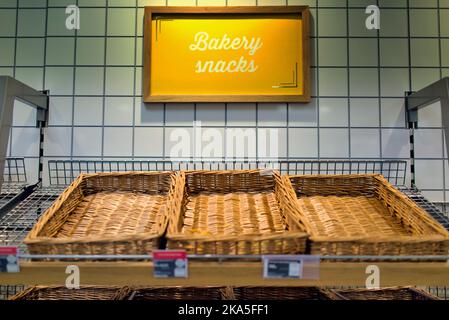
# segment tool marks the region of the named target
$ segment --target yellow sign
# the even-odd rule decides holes
[[[146,23],[151,24],[148,29],[151,36],[145,35],[146,50],[145,61],[145,101],[181,101],[185,102],[216,101],[230,102],[235,101],[306,101],[310,99],[309,86],[308,35],[304,33],[306,20],[305,16],[306,10],[302,7],[286,7],[289,12],[279,12],[272,8],[273,13],[258,12],[257,8],[250,7],[248,13],[244,10],[228,12],[230,8],[215,9],[206,13],[190,12],[196,8],[177,8],[183,12],[165,11],[161,12],[147,11]],[[158,11],[162,8],[150,8]]]

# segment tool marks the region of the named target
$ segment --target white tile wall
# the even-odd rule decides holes
[[[20,0],[16,19],[16,0],[2,0],[0,4],[0,74],[11,75],[38,89],[49,89],[51,93],[49,126],[45,131],[45,157],[55,159],[85,158],[112,159],[145,159],[169,156],[171,147],[178,141],[170,141],[170,136],[181,131],[191,134],[193,121],[200,121],[203,127],[216,129],[223,133],[233,129],[250,130],[256,138],[250,149],[253,155],[262,148],[264,134],[270,130],[276,132],[279,156],[293,158],[379,158],[407,159],[409,155],[409,131],[405,126],[404,91],[416,90],[444,76],[449,76],[449,1],[378,0],[381,10],[381,28],[379,32],[365,29],[365,7],[373,1],[349,0],[288,0],[288,5],[311,5],[312,102],[308,103],[273,104],[253,103],[144,104],[141,100],[143,5],[285,5],[286,0],[77,0],[81,10],[81,29],[76,32],[65,29],[65,9],[52,6],[69,4],[69,0],[48,0],[49,8],[45,9],[46,0]],[[439,104],[420,111],[415,150],[417,161],[416,170],[418,187],[426,189],[436,201],[446,200],[444,190],[449,184],[449,167],[444,170],[443,147]],[[36,175],[38,150],[38,131],[34,128],[35,112],[18,103],[14,116],[10,155],[26,156],[31,168],[30,175]],[[446,9],[434,9],[438,4]],[[407,2],[412,9],[407,10]]]

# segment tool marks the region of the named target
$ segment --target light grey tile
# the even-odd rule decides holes
[[[415,157],[418,158],[443,158],[443,148],[442,133],[441,129],[415,129],[414,147]]]
[[[107,65],[134,65],[135,47],[135,42],[134,38],[127,38],[122,37],[118,38],[109,38],[107,42]]]
[[[63,156],[71,156],[71,141],[72,127],[49,127],[45,128],[44,149],[44,156],[52,156],[56,157]]]
[[[317,129],[313,128],[292,128],[288,130],[289,140],[289,157],[303,158],[316,157],[318,156],[318,134]]]
[[[67,16],[65,12],[65,8],[47,8],[47,36],[74,36],[76,31],[67,29],[66,22]],[[83,27],[82,20],[83,14],[81,10],[80,17],[80,27]]]
[[[351,126],[358,127],[379,127],[379,100],[372,98],[354,98],[350,100],[350,120]]]
[[[356,158],[378,158],[380,155],[380,133],[378,129],[352,129],[350,134],[351,138],[351,157]]]
[[[135,133],[134,150],[134,156],[138,157],[140,156],[144,157],[161,156],[163,155],[163,142],[164,144],[163,128],[135,128],[134,135]]]
[[[319,6],[322,7],[346,7],[346,0],[319,0]]]
[[[319,92],[320,96],[347,96],[348,92],[348,83],[347,70],[340,68],[326,68],[324,69],[319,69]]]
[[[49,7],[56,6],[66,6],[71,5],[73,4],[73,0],[50,0],[48,1],[48,5]]]
[[[287,128],[259,128],[257,131],[258,138],[257,141],[258,146],[257,153],[257,158],[276,158],[283,158],[287,157]]]
[[[194,143],[192,138],[193,136],[193,128],[179,128],[173,127],[171,128],[166,128],[165,133],[165,140],[160,139],[165,142],[165,156],[169,157],[173,160],[179,158],[188,158],[194,156]]]
[[[111,7],[132,7],[136,5],[136,1],[134,0],[109,0],[108,2],[108,6]]]
[[[347,40],[338,38],[334,39],[330,38],[322,38],[318,40],[319,50],[318,49],[319,55],[319,66],[347,66]]]
[[[373,5],[373,1],[371,0],[349,0],[348,2],[348,6],[351,7],[358,7],[365,8],[371,5]]]
[[[443,189],[443,160],[415,160],[415,174],[416,186],[420,189]]]
[[[410,9],[410,36],[429,37],[434,37],[438,36],[438,19],[437,10],[429,9]]]
[[[20,7],[25,7],[29,8],[34,7],[44,7],[47,5],[46,0],[18,0],[19,6]]]
[[[37,158],[26,158],[24,159],[25,163],[25,166],[27,178],[27,182],[29,185],[38,183],[38,177],[39,159]]]
[[[103,95],[104,69],[100,67],[76,67],[75,88],[75,93],[78,95]]]
[[[43,68],[23,68],[17,67],[16,70],[15,78],[20,81],[37,90],[42,90],[43,88]],[[48,85],[46,85],[46,90],[48,87]]]
[[[144,20],[144,8],[139,8],[137,14],[137,36],[143,36],[143,32],[144,26],[143,28]],[[163,1],[163,6],[165,6],[165,0],[157,0],[159,1]],[[153,0],[148,0],[151,1]]]
[[[118,9],[114,8],[112,9],[108,9],[108,35],[113,36],[135,36],[135,29],[136,9],[128,9],[122,8]]]
[[[105,125],[127,125],[131,126],[133,123],[133,98],[129,97],[105,97]]]
[[[350,66],[378,66],[378,48],[377,39],[361,39],[355,38],[357,39],[350,39],[350,55],[349,53],[350,61]]]
[[[408,39],[380,39],[380,46],[381,50],[380,59],[382,66],[393,66],[400,67],[404,66],[405,67],[409,65]]]
[[[231,103],[233,104],[228,104],[228,108],[227,117],[228,126],[254,126],[256,123],[256,109],[255,104],[247,103]]]
[[[404,68],[391,68],[387,69],[381,68],[381,76],[380,80],[381,86],[381,95],[384,97],[393,97],[391,96],[399,97],[403,97],[405,92],[409,90],[409,73],[408,69]]]
[[[287,107],[285,103],[264,103],[258,105],[258,120],[260,125],[267,126],[280,126],[282,127],[287,125]]]
[[[347,158],[349,155],[349,133],[347,129],[320,129],[320,157],[327,158]]]
[[[90,38],[77,38],[77,44],[76,61],[78,65],[103,65],[105,60],[104,61],[105,42],[104,38],[88,37]]]
[[[434,39],[411,39],[411,60],[412,66],[416,66],[439,67],[439,44],[438,40]]]
[[[83,157],[84,156],[101,156],[102,136],[102,127],[75,127],[73,130],[73,156]]]
[[[351,96],[379,96],[379,87],[378,70],[373,68],[351,68],[350,71],[350,92]]]
[[[19,9],[18,16],[18,36],[37,36],[35,37],[45,36],[45,9]]]
[[[341,23],[346,21],[346,9],[320,9],[318,12],[318,28],[319,36],[347,36],[347,27],[346,23]]]
[[[174,104],[166,104],[166,124],[170,126],[193,126],[194,118],[194,104],[189,104],[178,103]]]
[[[420,127],[442,127],[442,120],[441,105],[440,101],[438,101],[434,103],[423,108],[418,110],[418,115],[419,123]]]
[[[16,64],[19,66],[42,66],[44,63],[44,45],[45,41],[44,38],[17,38],[17,43]]]
[[[78,35],[83,36],[104,36],[106,31],[106,8],[81,8],[80,13],[80,28],[78,31]]]
[[[0,75],[13,76],[14,70],[13,68],[0,68]]]
[[[72,121],[72,97],[52,97],[49,101],[50,105],[49,110],[49,125],[71,125]]]
[[[444,66],[449,67],[449,39],[441,39],[441,50],[442,66]]]
[[[382,153],[383,157],[388,158],[410,158],[409,129],[383,129],[382,132]]]
[[[204,159],[214,159],[218,158],[220,159],[224,156],[225,134],[224,128],[201,128],[201,131],[198,130],[196,134],[198,134],[200,138],[199,144],[196,143],[194,144],[197,148],[194,155],[199,158],[201,157]]]
[[[1,9],[0,12],[0,36],[15,36],[16,30],[16,10],[5,9]]]
[[[321,98],[319,101],[320,108],[319,106],[320,125],[321,127],[332,126],[339,126],[344,127],[348,126],[348,99],[344,98],[343,99],[337,98]]]
[[[289,119],[289,126],[300,126],[313,127],[317,126],[317,99],[313,98],[310,103],[305,104],[301,103],[289,103],[288,113]]]
[[[440,9],[440,28],[441,36],[449,37],[449,9]]]
[[[132,157],[132,142],[133,128],[116,128],[104,127],[104,156],[123,156]]]
[[[404,128],[406,124],[405,113],[405,104],[404,99],[381,99],[381,125],[384,127],[397,127]]]
[[[201,122],[201,126],[224,126],[225,122],[225,104],[221,103],[206,103],[202,104],[197,104],[196,116],[196,120]]]
[[[138,67],[136,67],[135,70],[135,91],[134,95],[138,96],[142,95],[142,68]]]
[[[440,71],[438,68],[430,69],[422,69],[412,68],[412,90],[415,91],[421,90],[423,88],[431,84],[440,79]]]
[[[407,12],[406,10],[392,9],[382,9],[381,13],[380,26],[380,36],[382,37],[389,36],[400,37],[408,35]]]
[[[75,42],[74,38],[67,37],[65,38],[56,38],[51,37],[47,38],[46,59],[46,65],[74,65],[74,54]]]
[[[365,12],[365,9],[349,9],[349,35],[352,37],[358,36],[359,37],[377,37],[377,30],[373,29],[366,29],[366,20],[368,16]],[[343,24],[346,22],[342,20],[338,23]]]
[[[141,98],[136,98],[135,107],[135,126],[163,126],[164,116],[164,104],[148,103],[142,103]]]
[[[257,132],[256,128],[242,128],[235,127],[231,128],[227,128],[225,133],[226,135],[226,156],[228,159],[237,158],[255,158],[257,155]]]
[[[4,39],[0,39],[0,65],[5,66],[13,66],[14,64],[15,45],[15,41],[14,39],[2,38]]]
[[[39,156],[39,128],[30,128],[16,127],[11,129],[12,130],[11,149],[11,157],[35,157]]]
[[[12,125],[15,126],[27,126],[34,127],[36,126],[37,114],[37,109],[33,106],[15,99],[14,103],[13,116],[13,120]]]
[[[56,95],[69,95],[73,93],[73,72],[74,72],[72,67],[46,67],[46,74],[45,83],[46,89],[50,90],[51,94]]]
[[[410,0],[409,3],[410,7],[414,8],[417,7],[421,8],[430,7],[437,7],[437,0]]]
[[[103,99],[95,97],[75,97],[74,114],[74,125],[102,125],[103,119]]]
[[[106,95],[133,95],[134,83],[134,68],[130,67],[111,67],[106,69]]]
[[[106,0],[78,0],[78,4],[81,8],[81,6],[87,7],[92,6],[106,6]]]
[[[17,1],[19,0],[2,0],[4,1],[0,2],[0,8],[7,7],[13,7],[15,8],[17,4]]]

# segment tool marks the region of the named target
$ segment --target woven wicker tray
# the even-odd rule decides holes
[[[412,287],[388,287],[390,288],[372,289],[358,289],[336,290],[329,290],[332,292],[338,297],[343,300],[440,300],[439,298],[423,290]]]
[[[198,171],[180,172],[176,184],[176,195],[170,205],[175,209],[170,211],[169,223],[167,235],[167,246],[171,249],[186,249],[189,253],[200,254],[253,254],[304,253],[307,236],[295,213],[297,207],[287,197],[290,193],[285,190],[285,185],[279,174],[274,171],[243,170],[239,171]]]
[[[257,287],[247,286],[249,287],[233,287],[233,297],[227,297],[231,300],[340,300],[343,299],[331,291],[317,287],[267,287],[263,286]]]
[[[367,175],[319,175],[282,177],[286,183],[293,187],[285,190],[294,190],[300,214],[299,218],[305,226],[307,231],[310,235],[312,254],[331,255],[447,255],[449,246],[449,232],[422,209],[407,197],[391,185],[381,175],[369,174]]]
[[[144,287],[132,288],[125,300],[229,300],[233,295],[231,287],[215,287],[214,286],[208,287],[182,287],[178,286],[174,287]]]
[[[145,254],[158,247],[159,239],[165,231],[167,224],[167,202],[173,197],[175,174],[168,172],[125,172],[115,173],[82,174],[61,194],[55,202],[43,215],[24,240],[31,254]]]
[[[8,300],[121,300],[130,295],[131,291],[128,287],[104,286],[83,286],[78,289],[69,289],[63,286],[32,286],[13,296]]]

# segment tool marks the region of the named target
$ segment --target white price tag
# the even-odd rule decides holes
[[[302,279],[303,273],[303,262],[301,256],[295,255],[273,255],[269,256],[263,256],[263,274],[264,278],[291,278]]]

